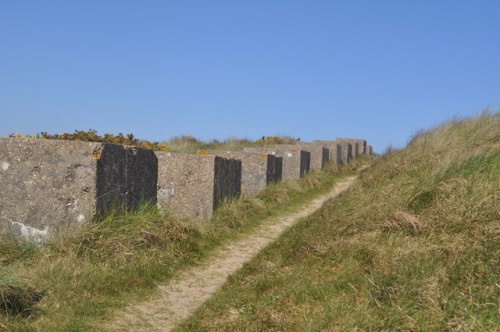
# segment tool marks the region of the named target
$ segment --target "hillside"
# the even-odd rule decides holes
[[[500,114],[485,113],[473,119],[455,120],[415,136],[404,150],[389,152],[364,171],[357,184],[340,198],[329,202],[319,211],[294,227],[232,277],[222,290],[197,311],[179,330],[378,330],[495,330],[499,329],[500,260]]]

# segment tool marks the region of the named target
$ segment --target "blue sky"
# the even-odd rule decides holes
[[[380,152],[389,144],[402,147],[416,130],[435,125],[456,116],[474,115],[489,106],[496,112],[500,107],[500,1],[272,1],[15,1],[0,1],[0,137],[16,131],[33,134],[42,131],[57,133],[91,128],[103,133],[133,132],[137,137],[152,140],[163,140],[177,135],[190,134],[203,139],[238,137],[258,138],[264,135],[289,135],[306,140],[346,137],[364,137]]]

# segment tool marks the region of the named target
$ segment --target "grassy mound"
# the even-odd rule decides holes
[[[405,149],[388,153],[363,172],[360,180],[351,190],[335,200],[329,202],[318,212],[293,228],[229,280],[221,291],[181,326],[179,330],[342,330],[497,330],[500,322],[500,114],[482,114],[474,119],[456,120],[417,135]]]
[[[330,167],[322,172],[314,172],[299,181],[281,183],[269,187],[256,197],[245,197],[224,203],[217,211],[210,223],[184,222],[160,213],[152,207],[144,206],[140,211],[123,214],[111,214],[99,223],[89,223],[77,233],[53,240],[44,247],[38,248],[22,243],[0,243],[0,329],[52,331],[56,330],[87,331],[96,328],[108,314],[130,302],[146,298],[152,293],[158,283],[167,281],[182,269],[196,264],[209,255],[215,248],[255,227],[267,217],[299,209],[301,204],[330,189],[338,179],[359,165],[355,163],[340,169]],[[43,298],[33,289],[43,292]]]

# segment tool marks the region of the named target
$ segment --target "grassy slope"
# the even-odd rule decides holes
[[[22,243],[10,243],[0,242],[0,329],[57,330],[91,330],[113,309],[151,294],[158,282],[165,282],[183,268],[195,264],[207,256],[211,251],[232,238],[242,235],[267,217],[298,209],[302,203],[330,189],[343,174],[349,174],[357,165],[353,164],[341,169],[329,168],[323,172],[310,174],[299,181],[282,183],[269,187],[256,198],[247,197],[226,203],[217,211],[211,223],[201,224],[181,222],[147,207],[136,213],[111,215],[99,224],[89,224],[77,234],[56,240],[41,248],[34,248]],[[42,295],[41,301],[35,305]]]
[[[364,172],[359,182],[345,195],[328,203],[314,215],[293,228],[230,279],[220,292],[200,309],[178,329],[185,330],[359,330],[498,330],[500,325],[499,301],[500,296],[500,118],[498,114],[484,114],[476,119],[451,122],[416,136],[405,150],[387,154]]]

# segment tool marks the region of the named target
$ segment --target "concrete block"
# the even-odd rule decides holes
[[[342,164],[341,153],[342,155],[342,148],[340,144],[334,143],[336,144],[334,144],[330,146],[330,159],[335,165],[339,165]]]
[[[244,195],[254,195],[264,190],[267,185],[281,181],[282,175],[282,158],[271,154],[237,151],[223,151],[207,150],[206,154],[232,159],[236,159],[242,161],[241,186],[241,193]]]
[[[357,142],[353,142],[352,145],[353,149],[353,153],[352,154],[354,159],[358,158],[360,156],[359,149],[359,143]]]
[[[310,169],[310,152],[302,150],[300,146],[289,144],[279,144],[271,147],[257,148],[245,148],[244,152],[261,152],[273,154],[282,157],[282,176],[283,180],[295,180],[304,176]]]
[[[355,143],[358,143],[358,153],[356,154],[355,155],[355,151],[353,151],[353,156],[356,157],[361,155],[365,155],[367,152],[367,144],[366,140],[362,139],[348,138],[336,138],[336,141],[345,141],[352,144],[353,145],[353,149],[355,149]]]
[[[193,155],[163,152],[155,152],[158,159],[158,204],[159,208],[170,212],[173,216],[198,220],[207,220],[211,218],[213,212],[221,202],[228,198],[237,197],[241,191],[241,176],[242,164],[240,160],[229,159],[211,155]]]
[[[338,142],[334,141],[315,141],[311,144],[319,144],[326,148],[329,152],[329,156],[328,159],[332,164],[336,165],[340,165],[342,162],[342,158],[341,154],[342,148],[340,144]]]
[[[271,155],[275,158],[272,158],[268,159],[268,169],[267,180],[267,184],[277,183],[281,181],[283,176],[283,157],[281,156]]]
[[[122,146],[104,143],[81,142],[37,139],[0,138],[0,235],[12,234],[29,240],[38,241],[55,234],[76,229],[83,223],[103,214],[111,208],[127,208],[137,204],[142,199],[155,201],[156,197],[156,185],[151,187],[153,179],[143,180],[140,173],[155,173],[156,157],[142,149],[133,150]]]
[[[373,147],[371,145],[367,145],[367,155],[371,156],[372,154],[373,156]]]
[[[134,209],[143,202],[148,202],[156,205],[157,199],[158,163],[158,161],[154,151],[137,147],[125,146],[127,166],[126,170],[127,196],[127,200],[126,204],[128,209]]]
[[[341,149],[341,164],[345,164],[352,160],[352,145],[349,143],[344,141],[340,141],[338,144],[340,145]]]
[[[322,170],[323,166],[330,158],[330,154],[328,148],[321,144],[309,143],[296,145],[301,149],[310,153],[310,170]]]

